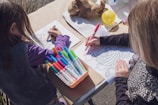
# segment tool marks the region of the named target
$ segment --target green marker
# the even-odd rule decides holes
[[[83,66],[79,59],[76,55],[73,50],[70,50],[71,55],[72,53],[73,58],[73,62],[75,66],[79,69],[82,74],[86,71],[85,67]]]
[[[67,53],[63,50],[62,53],[68,60],[69,58],[69,57]]]

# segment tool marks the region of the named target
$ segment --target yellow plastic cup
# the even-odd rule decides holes
[[[110,26],[114,24],[115,23],[116,15],[112,10],[106,10],[106,11],[102,13],[101,18],[104,24],[108,26]]]

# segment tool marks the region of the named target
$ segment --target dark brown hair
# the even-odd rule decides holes
[[[0,59],[2,59],[4,63],[2,64],[4,65],[11,64],[7,62],[11,62],[11,55],[9,50],[9,46],[10,47],[14,45],[19,42],[20,42],[24,41],[22,40],[23,38],[31,43],[34,43],[34,41],[39,42],[37,38],[35,36],[31,26],[27,15],[21,6],[17,4],[7,0],[0,0],[0,57],[1,55]],[[18,38],[17,35],[12,35],[10,32],[10,28],[13,23],[15,23],[18,30],[20,34]]]

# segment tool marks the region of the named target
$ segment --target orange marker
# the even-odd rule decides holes
[[[55,47],[51,50],[53,50],[55,55],[59,54],[58,53],[57,49]]]

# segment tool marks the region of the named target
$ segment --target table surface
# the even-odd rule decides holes
[[[68,87],[62,82],[51,72],[49,74],[53,83],[54,84],[55,84],[61,93],[68,99],[70,104],[73,104],[78,105],[82,104],[88,100],[100,90],[107,85],[107,84],[106,80],[93,70],[90,67],[86,66],[89,73],[89,76],[82,82],[76,87],[72,89]],[[50,3],[32,13],[28,15],[33,29],[35,32],[41,28],[45,26],[54,20],[55,20],[59,21],[62,25],[72,33],[78,37],[81,41],[73,47],[71,48],[74,49],[76,48],[85,41],[85,38],[78,33],[70,26],[69,26],[63,18],[62,15],[65,11],[67,11],[68,6],[71,1],[72,0],[55,0]],[[128,32],[127,30],[128,30],[127,26],[120,24],[119,25],[119,26],[114,28],[110,33],[113,34]]]

